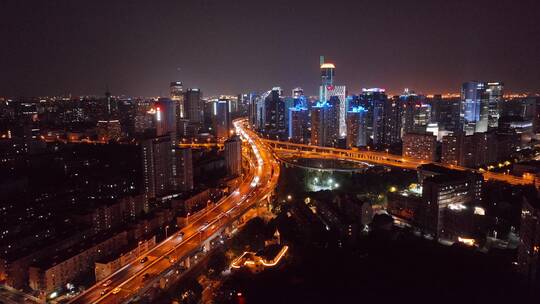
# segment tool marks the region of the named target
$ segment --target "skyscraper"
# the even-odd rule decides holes
[[[170,83],[170,99],[174,101],[176,105],[176,111],[177,119],[181,119],[184,118],[184,97],[183,86],[182,82],[178,81],[175,81]]]
[[[328,102],[333,98],[331,97],[335,97],[332,105],[336,108],[338,116],[338,136],[342,137],[346,135],[347,130],[346,125],[346,111],[347,113],[346,96],[347,94],[345,86],[338,86],[334,85],[335,69],[335,65],[331,63],[325,63],[323,55],[321,57],[320,64],[321,74],[321,82],[319,98],[320,98],[320,102]]]
[[[307,108],[300,105],[289,108],[289,115],[288,136],[291,141],[299,143],[303,143],[307,141],[307,137],[309,124],[309,113]]]
[[[498,122],[500,115],[500,106],[503,100],[503,90],[504,84],[500,82],[488,82],[487,85],[486,92],[488,96],[489,111],[488,112],[488,125],[489,129],[496,129],[498,126]]]
[[[368,110],[367,125],[368,123],[368,136],[372,138],[373,145],[380,146],[384,144],[383,137],[384,139],[385,124],[385,107],[388,101],[388,99],[384,89],[376,88],[372,88],[368,89],[363,89],[360,98],[360,104]]]
[[[339,124],[337,109],[328,103],[322,103],[320,102],[311,108],[311,144],[319,146],[328,146],[330,147],[335,146],[339,137],[338,131],[338,122]]]
[[[186,91],[185,96],[185,111],[184,113],[186,118],[189,119],[190,123],[201,126],[203,122],[203,111],[202,98],[202,94],[200,90],[196,88],[191,88]]]
[[[220,99],[214,103],[214,122],[216,138],[221,139],[227,139],[230,135],[232,128],[232,123],[230,115],[230,101],[227,99]]]
[[[225,161],[226,165],[227,173],[230,176],[240,176],[242,173],[242,142],[239,136],[235,135],[226,140],[224,144]]]
[[[353,109],[347,112],[347,148],[356,147],[363,147],[367,145],[367,125],[366,127],[367,110],[360,106],[351,108]]]
[[[176,124],[176,105],[171,99],[167,98],[159,98],[155,104],[156,116],[156,132],[157,136],[161,136],[169,133],[176,134],[177,125]],[[172,139],[175,140],[174,136]]]
[[[286,118],[285,103],[282,97],[281,98],[282,92],[280,87],[274,87],[268,96],[267,95],[264,101],[265,121],[264,129],[265,133],[272,137],[280,136],[284,136],[286,132]]]
[[[176,167],[174,157],[175,155],[171,153],[171,148],[172,144],[170,134],[158,137],[146,139],[141,142],[143,175],[143,185],[146,196],[149,199],[166,195],[175,190],[176,190],[176,185],[174,168]]]
[[[463,84],[461,92],[461,108],[460,115],[461,123],[463,126],[463,131],[465,131],[466,135],[471,135],[478,132],[486,132],[488,129],[489,103],[489,98],[486,92],[486,84],[481,82],[471,81]]]

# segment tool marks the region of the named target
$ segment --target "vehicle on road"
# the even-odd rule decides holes
[[[104,295],[108,292],[109,292],[110,288],[106,288],[102,290],[100,294],[103,296]]]
[[[112,294],[117,294],[122,290],[118,287],[114,289],[113,288]]]
[[[104,287],[105,287],[109,286],[112,282],[112,280],[108,279],[110,280],[108,280],[101,285]]]
[[[141,264],[146,262],[147,260],[148,262],[148,257],[146,256],[144,257],[140,260],[140,262]]]

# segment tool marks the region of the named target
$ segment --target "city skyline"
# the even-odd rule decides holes
[[[324,54],[337,67],[336,82],[347,86],[350,92],[360,92],[363,87],[385,87],[389,92],[398,93],[407,87],[426,94],[458,92],[462,82],[473,80],[504,81],[508,92],[538,92],[540,77],[535,71],[540,63],[538,56],[540,27],[533,16],[540,6],[534,1],[464,2],[423,1],[413,6],[404,3],[334,2],[330,11],[338,18],[329,19],[325,1],[309,1],[254,3],[246,1],[225,2],[207,0],[202,2],[190,1],[151,4],[97,1],[74,5],[64,1],[52,3],[34,2],[32,11],[17,2],[5,3],[0,11],[2,23],[0,33],[9,43],[0,52],[0,56],[11,59],[1,62],[0,96],[93,95],[100,95],[108,85],[116,95],[147,96],[167,96],[169,81],[183,80],[185,87],[202,87],[207,96],[265,90],[274,86],[289,88],[302,86],[308,95],[317,95],[317,57]]]

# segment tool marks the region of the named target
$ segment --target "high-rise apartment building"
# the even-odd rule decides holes
[[[367,144],[367,110],[360,106],[351,108],[351,110],[347,112],[347,131],[348,129],[346,140],[347,138],[347,148],[356,147],[365,147]]]
[[[171,151],[172,141],[170,135],[165,135],[157,137],[146,139],[141,142],[143,175],[143,185],[146,196],[150,199],[166,195],[176,190],[175,172],[176,166],[175,153]]]

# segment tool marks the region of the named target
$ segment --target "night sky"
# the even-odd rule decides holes
[[[168,82],[181,79],[188,87],[200,87],[206,96],[220,93],[233,94],[249,91],[263,91],[279,85],[289,94],[293,86],[302,86],[308,94],[317,94],[319,54],[336,64],[336,83],[348,85],[349,93],[356,93],[364,87],[382,87],[392,92],[401,92],[405,86],[424,93],[457,92],[463,80],[504,80],[509,91],[540,92],[540,1],[536,0],[408,0],[386,1],[382,0],[274,1],[250,0],[177,0],[173,1],[81,0],[0,0],[0,96],[27,96],[65,94],[103,94],[107,84],[114,95],[151,96],[168,95]]]

